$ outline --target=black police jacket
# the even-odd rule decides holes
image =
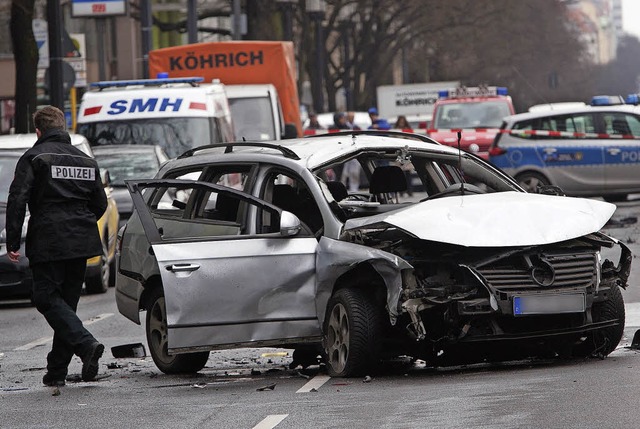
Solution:
[[[36,142],[19,160],[16,166],[15,175],[9,191],[6,220],[7,248],[12,252],[20,249],[21,233],[28,203],[30,218],[28,224],[25,253],[31,263],[44,262],[75,258],[92,257],[102,254],[102,245],[97,225],[97,221],[107,209],[107,199],[96,161],[72,145],[69,134],[62,130],[48,130]]]

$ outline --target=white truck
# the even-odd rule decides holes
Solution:
[[[267,140],[279,140],[287,138],[296,138],[297,130],[294,124],[285,124],[282,108],[276,87],[272,84],[233,84],[224,86],[230,106],[235,135],[238,140],[250,140],[254,141]]]
[[[92,146],[119,144],[148,144],[161,146],[169,157],[175,157],[194,147],[215,143],[235,140],[229,104],[223,84],[216,82],[202,84],[204,78],[162,78],[150,79],[96,82],[89,85],[92,89],[83,95],[79,110],[77,132],[86,136]]]
[[[387,119],[393,126],[397,117],[401,115],[406,116],[413,128],[427,128],[431,120],[435,102],[437,101],[439,91],[458,86],[460,82],[454,81],[437,82],[395,85],[385,85],[377,87],[377,101],[380,117]]]

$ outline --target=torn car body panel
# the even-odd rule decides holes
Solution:
[[[412,269],[411,265],[398,256],[383,250],[349,242],[334,240],[324,237],[320,241],[317,256],[317,280],[316,307],[320,325],[323,325],[327,303],[341,277],[354,270],[361,264],[365,264],[372,269],[383,279],[386,289],[386,301],[391,323],[394,324],[399,312],[400,296],[403,288],[402,281],[402,271]]]

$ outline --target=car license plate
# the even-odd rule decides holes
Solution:
[[[577,313],[585,311],[585,294],[551,294],[549,295],[538,295],[516,296],[513,299],[513,312],[515,316],[548,314],[569,313]]]

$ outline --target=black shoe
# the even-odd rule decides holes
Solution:
[[[102,355],[104,351],[104,345],[100,343],[96,342],[91,345],[90,349],[87,353],[82,359],[83,364],[81,376],[83,381],[93,381],[98,374],[99,366],[98,362]]]
[[[47,372],[43,377],[43,384],[47,386],[54,387],[64,386],[65,384],[65,377],[57,377]]]

